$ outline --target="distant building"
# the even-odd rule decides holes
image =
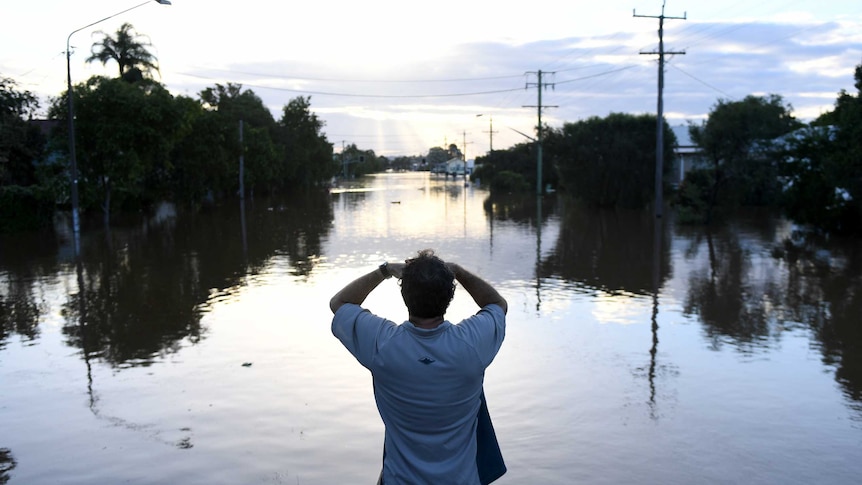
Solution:
[[[679,185],[684,179],[686,174],[693,169],[698,168],[703,168],[705,165],[702,149],[693,142],[689,134],[688,125],[678,125],[670,127],[677,138],[677,144],[674,148],[674,154],[676,162],[676,169],[670,178],[669,182],[675,187]]]
[[[33,119],[32,120],[28,120],[28,122],[31,126],[35,126],[39,129],[42,134],[46,139],[50,137],[55,129],[59,127],[61,121],[59,120]]]
[[[466,169],[467,174],[471,174],[473,170],[474,164],[474,160],[467,160],[465,165],[465,161],[459,158],[455,158],[448,160],[445,164],[445,171],[448,175],[459,176],[464,175]]]

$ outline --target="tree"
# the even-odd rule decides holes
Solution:
[[[183,118],[171,94],[159,83],[147,80],[132,85],[120,79],[95,76],[73,89],[76,100],[76,119],[82,202],[81,207],[91,206],[99,199],[107,223],[110,217],[112,206],[125,203],[137,205],[153,195],[154,185],[166,184],[172,168],[169,155],[179,135]],[[54,115],[63,112],[65,103],[59,98],[52,109]]]
[[[148,50],[152,45],[147,38],[136,33],[131,23],[125,23],[116,31],[115,38],[101,31],[96,33],[103,36],[102,40],[93,44],[91,48],[91,54],[85,62],[99,61],[105,66],[110,59],[118,63],[119,77],[132,81],[139,80],[144,73],[149,73],[153,70],[158,71],[157,58]]]
[[[45,140],[36,126],[28,122],[27,118],[31,117],[39,107],[39,103],[36,97],[28,91],[19,90],[15,81],[9,78],[0,77],[0,185],[14,185],[27,186],[36,183],[35,170],[35,163],[43,154]]]
[[[834,129],[829,126],[809,126],[794,133],[794,136],[787,137],[787,145],[781,165],[781,175],[784,186],[782,205],[785,212],[791,219],[799,223],[808,224],[832,231],[839,226],[840,214],[844,199],[836,194],[836,174],[834,168]]]
[[[54,209],[54,198],[51,192],[38,184],[37,165],[45,156],[46,139],[38,127],[30,119],[39,105],[37,98],[31,92],[19,90],[12,79],[0,77],[0,232],[44,226],[51,223],[50,216]]]
[[[791,114],[792,107],[784,102],[781,96],[772,94],[766,97],[750,95],[741,101],[719,100],[712,108],[707,120],[698,125],[691,124],[688,129],[692,139],[702,150],[706,161],[709,166],[706,170],[708,177],[701,178],[707,185],[691,191],[704,199],[703,206],[707,209],[702,219],[709,224],[717,207],[728,209],[741,205],[764,205],[777,202],[780,191],[778,177],[777,158],[771,155],[772,141],[802,126]]]
[[[810,127],[788,140],[789,147],[784,155],[782,167],[787,186],[784,196],[784,207],[789,217],[798,222],[809,224],[824,231],[839,233],[862,233],[862,63],[855,68],[855,86],[858,92],[851,94],[842,89],[837,98],[834,109],[818,118]]]
[[[433,168],[436,164],[444,163],[449,160],[448,152],[440,147],[432,147],[428,152],[426,156],[426,163],[428,166]]]
[[[479,180],[483,185],[487,185],[493,193],[525,192],[536,186],[536,163],[537,157],[533,143],[522,143],[505,150],[495,150],[483,156],[475,158],[476,168],[471,175],[471,180]]]
[[[280,161],[283,156],[275,140],[278,134],[276,123],[271,113],[260,98],[252,90],[243,90],[240,84],[229,83],[225,85],[218,84],[201,92],[200,95],[204,108],[216,115],[208,121],[211,130],[216,130],[218,142],[223,148],[218,154],[218,159],[219,171],[223,176],[218,188],[222,195],[226,193],[236,193],[239,185],[239,158],[242,153],[245,162],[244,179],[245,188],[252,193],[256,187],[270,190],[282,185]],[[240,120],[243,124],[243,142],[240,146]]]
[[[412,156],[400,156],[395,158],[389,162],[389,166],[394,170],[401,171],[408,171],[414,168],[422,169],[421,165],[422,159],[421,157],[417,158]]]
[[[837,129],[833,158],[834,162],[833,166],[836,190],[841,193],[845,208],[844,220],[844,230],[857,233],[862,232],[862,63],[856,66],[854,74],[856,93],[850,94],[842,90],[836,102],[835,109],[828,118]]]
[[[654,200],[655,189],[656,115],[635,115],[620,113],[613,113],[605,118],[594,117],[575,123],[565,123],[561,131],[550,130],[547,139],[548,152],[559,173],[561,187],[590,206],[601,207],[642,208]],[[676,143],[675,135],[665,121],[664,126],[664,159],[663,170],[665,181],[673,168],[673,147]]]
[[[447,151],[448,155],[448,159],[463,159],[463,155],[461,151],[456,144],[450,144]]]
[[[283,149],[283,159],[281,165],[285,170],[285,182],[308,187],[320,185],[330,181],[342,168],[333,158],[333,147],[322,132],[324,122],[310,111],[310,98],[301,96],[291,100],[282,110],[282,116],[278,123],[278,134],[277,141]]]
[[[196,207],[209,197],[226,191],[236,183],[235,179],[228,179],[230,161],[230,153],[224,142],[225,132],[217,112],[204,109],[200,100],[179,96],[175,98],[180,113],[182,134],[170,155],[173,167],[171,182],[171,189],[177,199]]]

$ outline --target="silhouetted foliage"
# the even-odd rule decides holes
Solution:
[[[495,150],[475,159],[476,167],[471,176],[472,180],[480,180],[482,184],[490,187],[492,192],[501,191],[502,193],[534,190],[536,186],[536,172],[537,156],[534,143],[522,143],[505,150]],[[551,178],[556,179],[552,173],[551,177],[542,177],[547,180]]]
[[[742,101],[719,100],[711,109],[708,119],[699,125],[689,125],[689,131],[693,142],[700,147],[708,167],[701,176],[692,182],[699,184],[697,190],[688,190],[689,198],[696,192],[704,200],[681,199],[678,203],[687,205],[689,211],[702,207],[707,212],[701,217],[693,217],[708,223],[713,220],[717,210],[727,211],[742,205],[778,205],[781,189],[778,177],[778,159],[774,152],[774,141],[800,127],[800,123],[791,114],[792,108],[785,104],[781,96],[773,94],[765,97],[749,95]]]
[[[656,117],[652,115],[634,115],[619,113],[613,113],[604,118],[594,117],[575,123],[565,123],[561,130],[548,133],[548,152],[551,153],[560,176],[560,186],[570,194],[591,206],[600,207],[642,208],[654,200],[655,191],[656,143]],[[676,144],[676,138],[667,123],[663,123],[663,172],[665,181],[673,169],[673,148]]]
[[[129,82],[134,82],[143,79],[144,74],[154,70],[158,71],[157,58],[148,50],[152,45],[146,37],[138,34],[130,23],[123,23],[113,36],[101,31],[96,33],[102,35],[102,40],[93,44],[91,48],[91,54],[85,62],[100,61],[103,65],[112,60],[118,64],[119,77]]]
[[[857,91],[854,95],[842,90],[836,101],[834,110],[821,116],[810,127],[787,140],[788,148],[784,154],[782,168],[786,188],[784,201],[786,213],[794,220],[828,232],[843,234],[862,234],[862,63],[855,68],[855,86]]]

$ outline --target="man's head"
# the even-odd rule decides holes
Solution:
[[[423,318],[431,318],[444,315],[454,295],[455,288],[454,279],[454,274],[441,259],[434,255],[433,250],[427,249],[418,252],[417,257],[406,260],[401,279],[401,293],[410,315]]]

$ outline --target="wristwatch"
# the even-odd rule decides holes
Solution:
[[[384,279],[388,279],[392,277],[392,275],[388,268],[388,262],[383,262],[383,263],[379,265],[378,269],[379,269]]]

